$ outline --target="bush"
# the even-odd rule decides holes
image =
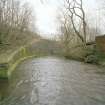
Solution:
[[[99,61],[97,56],[95,55],[90,55],[86,57],[84,61],[87,63],[97,64]]]

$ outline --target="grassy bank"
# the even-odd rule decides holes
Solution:
[[[15,71],[16,66],[22,61],[30,57],[35,57],[36,56],[35,53],[31,53],[29,50],[29,47],[22,47],[18,49],[17,48],[14,52],[14,50],[8,51],[2,54],[0,54],[0,78],[9,78],[9,77],[13,71],[14,69]]]
[[[43,39],[39,39],[41,40],[35,40],[25,46],[20,48],[21,47],[18,47],[6,48],[6,51],[3,47],[0,53],[0,78],[6,78],[10,76],[13,70],[15,70],[15,67],[22,61],[30,57],[43,56],[54,55],[59,56],[57,55],[61,56],[61,49],[59,44],[57,43],[59,42]]]
[[[67,59],[71,59],[86,62],[84,63],[96,64],[101,66],[105,66],[105,53],[104,53],[97,48],[93,46],[87,46],[87,47],[85,50],[83,47],[79,47],[72,49],[68,52],[65,54],[64,55]]]

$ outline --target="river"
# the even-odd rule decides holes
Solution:
[[[0,100],[0,105],[105,105],[105,68],[94,65],[87,64],[80,62],[71,60],[67,60],[62,58],[54,57],[43,57],[41,58],[34,58],[26,60],[19,65],[13,73],[13,74],[9,80],[10,81],[4,80],[0,80],[0,96],[1,102]]]

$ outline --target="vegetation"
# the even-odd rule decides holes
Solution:
[[[35,23],[34,17],[32,12],[32,8],[30,7],[28,3],[25,3],[19,0],[0,0],[0,70],[6,72],[1,72],[0,74],[4,77],[8,74],[6,70],[10,68],[13,64],[15,65],[22,59],[26,58],[27,56],[40,55],[54,55],[65,56],[66,58],[70,58],[78,60],[81,60],[90,63],[99,63],[104,60],[104,54],[100,53],[95,46],[95,39],[96,35],[101,34],[100,30],[90,26],[90,23],[88,23],[88,18],[85,11],[84,6],[83,0],[64,0],[64,5],[63,9],[62,14],[59,19],[60,21],[60,31],[61,35],[60,35],[58,40],[49,40],[42,38],[38,35],[36,34],[36,30],[32,30],[36,28],[35,27],[33,23]]]
[[[99,55],[96,45],[95,39],[96,35],[100,35],[101,33],[100,29],[99,29],[95,26],[92,27],[90,22],[89,24],[88,22],[88,18],[85,11],[84,7],[83,3],[84,4],[83,0],[65,0],[64,5],[65,3],[63,10],[62,8],[62,13],[59,17],[61,18],[60,21],[61,26],[60,29],[61,34],[59,38],[61,43],[63,47],[63,54],[66,58],[70,58],[78,60],[81,60],[90,63],[97,63],[101,60],[98,60],[102,57],[99,57],[100,53]]]
[[[32,32],[32,29],[36,27],[33,27],[33,22],[31,21],[34,21],[33,18],[32,10],[29,5],[28,3],[23,3],[22,1],[18,0],[0,0],[0,51],[6,49],[14,48],[19,47],[25,45],[31,41],[32,41],[33,38],[37,38],[38,36],[37,34]]]
[[[29,53],[29,48],[24,46],[25,47],[18,48],[18,50],[15,50],[13,53],[12,51],[10,55],[6,57],[3,55],[3,58],[5,58],[0,64],[0,78],[8,78],[11,74],[12,72],[15,68],[20,62],[28,57],[28,58],[31,57],[36,57],[36,55],[31,53],[30,51]]]
[[[8,73],[8,69],[11,69],[12,65],[15,65],[16,67],[17,61],[18,63],[21,59],[21,58],[23,59],[28,56],[32,56],[33,55],[26,54],[25,51],[26,47],[24,46],[27,46],[34,42],[34,41],[39,39],[41,37],[31,30],[36,27],[33,27],[33,22],[34,20],[32,10],[29,5],[28,3],[25,3],[19,0],[0,0],[0,77],[7,77]]]
[[[18,48],[25,45],[31,43],[36,37],[36,39],[40,37],[34,32],[32,32],[32,29],[36,27],[33,27],[33,22],[31,21],[34,21],[33,18],[32,10],[28,4],[29,3],[23,3],[22,1],[18,0],[0,0],[0,56],[4,54],[5,51],[5,55],[10,53],[14,51]],[[2,61],[1,59],[0,62]],[[1,58],[2,60],[2,57]]]

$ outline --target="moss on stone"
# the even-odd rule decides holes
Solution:
[[[15,51],[10,55],[7,56],[9,56],[7,62],[3,62],[1,65],[0,70],[0,78],[9,78],[11,75],[13,71],[14,69],[15,71],[16,66],[22,61],[30,57],[35,57],[35,55],[27,53],[27,47],[21,47],[21,48]],[[2,66],[3,65],[5,66]]]

